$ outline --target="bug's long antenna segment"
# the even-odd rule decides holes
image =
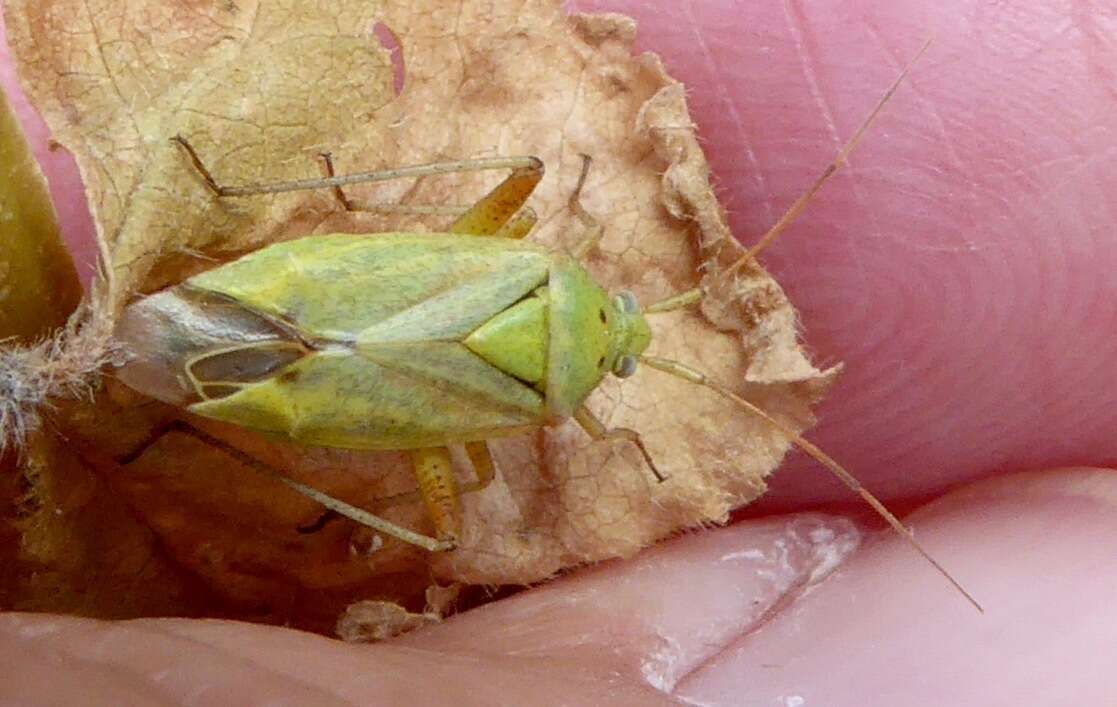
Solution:
[[[793,222],[799,217],[818,191],[842,166],[856,147],[868,129],[872,125],[909,73],[912,67],[930,46],[932,39],[928,38],[915,55],[903,69],[850,139],[839,151],[834,159],[824,170],[807,191],[796,200],[770,230],[748,249],[749,250],[720,274],[724,276],[730,275],[745,264],[754,261],[757,255],[765,249]]]
[[[936,560],[917,542],[909,530],[872,494],[866,489],[847,471],[827,454],[786,425],[777,420],[762,409],[726,388],[699,371],[678,362],[651,356],[641,356],[639,360],[649,366],[693,383],[707,387],[744,408],[782,432],[797,446],[829,470],[848,487],[863,499],[900,535],[965,597],[979,612],[984,613],[983,608],[969,592]]]
[[[644,307],[643,314],[653,314],[672,311],[686,307],[701,301],[704,295],[702,288],[698,287],[673,295]]]

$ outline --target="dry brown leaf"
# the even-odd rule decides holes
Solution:
[[[833,375],[815,369],[796,344],[795,312],[771,277],[755,268],[726,285],[711,275],[740,254],[708,183],[707,166],[687,113],[683,89],[651,54],[631,56],[634,23],[620,16],[565,17],[555,1],[515,6],[467,0],[449,12],[436,0],[405,3],[221,2],[169,5],[161,0],[10,0],[5,4],[10,36],[30,93],[60,141],[75,153],[88,188],[111,277],[107,310],[114,313],[136,292],[152,291],[260,244],[310,233],[438,229],[445,221],[344,213],[328,192],[228,200],[215,200],[168,138],[178,133],[188,136],[220,182],[235,183],[318,176],[317,152],[330,149],[340,172],[475,156],[535,154],[549,171],[530,203],[542,217],[533,240],[558,246],[575,242],[582,230],[566,206],[585,152],[595,157],[583,202],[606,226],[606,238],[586,266],[609,290],[630,289],[646,303],[702,283],[711,293],[701,310],[657,315],[650,353],[692,363],[799,430],[810,422],[810,409]],[[605,423],[639,430],[669,480],[657,485],[632,449],[624,443],[592,443],[573,423],[492,444],[499,477],[486,491],[465,497],[462,547],[433,557],[340,522],[310,536],[293,531],[319,514],[314,505],[187,435],[168,434],[126,468],[103,463],[105,478],[153,528],[171,555],[227,597],[265,607],[269,613],[317,626],[333,604],[369,595],[418,602],[430,578],[477,584],[530,583],[580,563],[628,555],[677,530],[725,520],[729,511],[758,497],[789,445],[783,434],[714,395],[651,369],[624,381],[608,380],[588,401]],[[376,499],[414,487],[404,455],[297,448],[210,423],[206,429],[332,495],[375,509]],[[71,432],[105,454],[121,455],[144,437],[142,419],[171,413],[120,390],[74,417]],[[382,201],[460,205],[480,195],[496,178],[473,175],[386,185],[362,192]],[[402,49],[405,86],[395,95],[390,54],[369,31],[377,23],[391,31]],[[394,521],[425,529],[420,508],[384,511]]]
[[[64,376],[57,376],[60,366],[71,369],[73,361],[52,360],[58,341],[52,330],[65,324],[80,300],[81,289],[71,260],[61,240],[46,183],[6,99],[0,95],[0,273],[0,410],[0,608],[47,609],[110,615],[134,614],[133,595],[95,577],[107,554],[132,586],[139,580],[163,592],[145,594],[143,611],[188,613],[190,608],[177,601],[180,593],[163,581],[166,568],[135,551],[153,536],[110,499],[88,470],[41,428],[37,408],[47,396],[69,386]],[[5,442],[25,442],[20,458]]]
[[[161,554],[157,537],[77,455],[50,434],[36,434],[28,443],[20,476],[25,482],[14,522],[21,535],[10,547],[19,553],[0,568],[0,595],[5,609],[58,612],[112,618],[159,615],[232,615],[218,608],[217,594]]]

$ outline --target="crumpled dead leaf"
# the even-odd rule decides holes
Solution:
[[[156,539],[56,437],[41,427],[32,407],[50,393],[66,386],[64,371],[88,366],[57,349],[66,338],[53,330],[64,326],[79,302],[82,292],[71,260],[60,237],[46,183],[4,96],[0,96],[0,244],[0,341],[0,428],[16,427],[10,437],[24,442],[20,449],[0,450],[0,607],[19,610],[50,610],[112,617],[142,614],[199,614],[207,602],[206,588],[169,563],[151,556]],[[142,593],[127,591],[127,587],[145,587]],[[99,368],[98,356],[89,364]]]
[[[346,213],[328,192],[215,200],[169,138],[185,134],[221,183],[242,183],[318,176],[318,153],[329,150],[340,173],[472,156],[532,154],[543,158],[548,173],[530,203],[543,218],[532,239],[559,247],[577,242],[582,228],[566,207],[585,153],[595,158],[582,202],[605,226],[606,238],[585,264],[599,282],[651,302],[702,283],[710,293],[701,310],[656,315],[650,353],[690,363],[726,383],[797,430],[811,423],[810,408],[834,375],[814,368],[797,344],[794,311],[777,284],[756,267],[727,282],[715,278],[720,268],[740,255],[709,185],[707,166],[686,110],[684,90],[652,54],[631,56],[634,23],[618,15],[564,17],[557,2],[505,5],[466,0],[449,12],[436,0],[403,3],[283,1],[168,4],[159,0],[7,0],[9,35],[30,93],[60,142],[74,152],[86,183],[109,274],[100,310],[112,317],[136,292],[150,292],[263,244],[308,233],[437,230],[446,219]],[[171,411],[111,383],[96,407],[75,408],[66,425],[104,479],[152,528],[171,557],[249,613],[321,628],[328,613],[355,599],[375,596],[417,605],[430,579],[478,584],[527,584],[581,563],[628,555],[680,529],[727,520],[729,511],[758,497],[789,445],[781,433],[709,392],[647,368],[626,381],[609,379],[589,399],[590,408],[609,425],[638,429],[669,480],[657,485],[634,450],[624,443],[592,443],[574,423],[492,443],[499,478],[483,492],[465,496],[462,547],[433,557],[341,522],[307,536],[294,531],[320,513],[315,505],[187,435],[169,433],[127,467],[116,463]],[[404,455],[296,448],[222,425],[197,424],[327,493],[376,510],[376,500],[414,487]],[[481,195],[499,176],[461,175],[353,190],[385,202],[464,204]],[[396,96],[391,55],[378,38],[391,34],[402,50],[403,88]],[[403,507],[383,511],[393,521],[425,529],[421,508]]]
[[[338,621],[335,632],[338,637],[348,642],[361,643],[369,643],[383,641],[439,621],[438,616],[410,612],[393,602],[374,600],[361,600],[348,606]]]
[[[344,641],[364,643],[383,641],[428,625],[439,623],[456,603],[460,593],[460,584],[447,586],[432,585],[425,591],[426,605],[421,613],[410,612],[394,602],[377,600],[362,600],[349,605],[339,618],[334,633]]]

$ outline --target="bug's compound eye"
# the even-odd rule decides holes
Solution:
[[[632,355],[624,355],[618,360],[613,372],[616,377],[621,378],[625,378],[629,377],[635,373],[637,369],[637,358]]]
[[[621,291],[613,298],[618,309],[627,314],[634,314],[640,312],[640,306],[635,296],[630,291]]]

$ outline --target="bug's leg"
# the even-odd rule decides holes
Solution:
[[[457,216],[468,210],[468,206],[451,205],[406,204],[362,201],[351,199],[340,186],[332,186],[336,198],[342,207],[347,211],[354,212],[363,211],[368,212],[425,215],[440,215]],[[318,154],[322,158],[324,171],[326,179],[331,179],[337,176],[334,167],[331,153],[323,152]]]
[[[319,532],[323,529],[332,521],[343,518],[343,516],[332,510],[327,510],[316,519],[310,523],[296,527],[296,532],[300,534],[307,535]]]
[[[538,220],[536,212],[530,207],[524,207],[520,212],[501,227],[493,235],[497,237],[501,237],[513,239],[520,239],[525,237],[532,231]]]
[[[334,187],[335,196],[347,211],[371,211],[422,214],[448,214],[459,215],[447,232],[478,235],[491,235],[516,239],[526,236],[538,221],[534,210],[522,207],[543,176],[543,163],[536,160],[529,165],[515,168],[509,176],[486,195],[470,207],[399,204],[375,204],[352,201],[338,185]],[[321,153],[327,178],[335,177],[331,153]]]
[[[354,184],[369,183],[453,173],[498,170],[536,169],[542,172],[542,163],[538,158],[530,156],[475,158],[332,176],[304,179],[240,185],[222,185],[214,178],[189,141],[181,135],[176,135],[170,140],[182,148],[209,189],[216,195],[222,197],[242,197],[256,195],[348,186]]]
[[[543,163],[537,159],[533,164],[514,169],[508,177],[475,203],[449,227],[448,232],[479,235],[494,235],[515,238],[524,237],[537,220],[534,211],[522,207],[543,176]]]
[[[490,451],[485,442],[474,442],[465,444],[465,449],[474,469],[477,479],[462,485],[458,489],[458,496],[482,490],[490,484],[495,476],[495,468]],[[398,494],[380,499],[376,502],[376,508],[380,510],[423,500],[423,496],[420,490]]]
[[[135,461],[167,434],[177,430],[186,425],[183,421],[176,419],[172,419],[154,427],[150,434],[135,448],[124,455],[118,457],[114,460],[122,466],[126,466]]]
[[[464,446],[478,480],[464,485],[461,490],[462,493],[480,491],[487,487],[495,477],[495,466],[489,449],[485,441],[468,443]]]
[[[138,459],[168,433],[177,431],[197,437],[205,433],[195,434],[196,429],[188,423],[179,419],[172,419],[167,422],[156,427],[152,431],[137,447],[115,460],[119,465],[126,466]],[[330,521],[342,517],[334,511],[328,510],[314,521],[305,525],[296,527],[296,532],[303,534],[309,534],[317,532],[324,528]]]
[[[588,155],[581,155],[583,162],[578,182],[568,201],[568,206],[585,228],[587,233],[580,242],[575,245],[571,252],[575,259],[582,259],[599,243],[604,234],[604,229],[600,222],[588,212],[582,204],[580,197],[588,176],[589,170],[592,160]]]
[[[347,211],[371,211],[385,213],[425,214],[434,215],[454,215],[458,217],[447,230],[451,233],[479,235],[490,235],[515,239],[523,238],[531,231],[537,221],[537,215],[531,208],[522,206],[542,177],[543,165],[537,161],[529,166],[517,168],[488,194],[471,206],[374,203],[351,200],[339,186],[334,187],[335,196]],[[335,176],[332,159],[329,153],[321,153],[328,178]]]
[[[456,482],[453,473],[449,449],[445,447],[431,447],[412,450],[411,457],[418,486],[418,491],[435,529],[435,533],[439,540],[452,546],[456,544],[460,529],[460,515]]]
[[[661,473],[651,457],[640,435],[636,431],[626,428],[607,428],[584,404],[574,413],[573,418],[586,432],[592,438],[596,440],[604,440],[621,439],[633,443],[638,449],[658,482],[666,481],[666,477]]]
[[[344,191],[339,185],[332,188],[335,197],[346,211],[352,211],[357,210]],[[323,161],[325,176],[330,177],[336,176],[332,158],[332,153],[326,151],[319,154]]]
[[[434,552],[453,549],[453,544],[414,532],[292,479],[273,467],[237,448],[181,420],[175,420],[143,445],[118,461],[122,464],[127,464],[139,457],[167,432],[178,431],[192,436],[232,457],[243,464],[263,474],[276,479],[292,489],[324,506],[331,511],[391,536]]]

